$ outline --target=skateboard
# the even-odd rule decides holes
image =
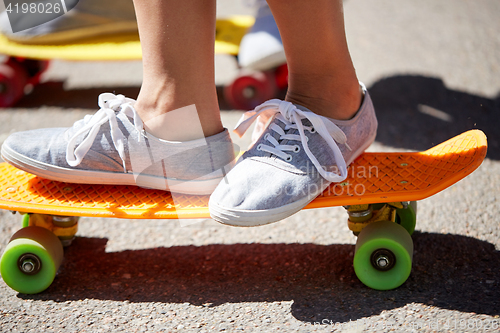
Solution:
[[[344,206],[348,212],[348,227],[357,237],[353,266],[359,280],[369,287],[380,290],[387,290],[396,288],[406,281],[411,271],[413,248],[411,235],[415,229],[417,208],[416,201],[429,197],[445,189],[468,175],[481,165],[487,150],[487,142],[484,133],[478,130],[470,130],[424,152],[376,153],[364,153],[349,166],[347,179],[340,183],[334,183],[304,209],[339,206]],[[0,260],[0,272],[4,281],[13,289],[22,293],[37,293],[46,289],[52,282],[63,259],[63,245],[69,245],[77,232],[78,217],[107,217],[131,219],[176,219],[209,218],[208,196],[174,195],[168,192],[129,186],[93,185],[63,183],[40,178],[15,168],[5,163],[0,163],[0,209],[24,213],[22,228],[13,235]]]
[[[74,61],[114,61],[137,60],[143,59],[138,33],[132,33],[128,34],[107,36],[83,40],[70,44],[36,45],[22,44],[10,41],[4,36],[0,34],[0,53],[8,56],[4,62],[0,64],[0,107],[10,107],[23,97],[26,86],[32,87],[39,83],[41,75],[47,70],[51,59],[56,59]],[[275,96],[278,90],[286,87],[288,74],[286,65],[276,68],[261,72],[242,70],[231,83],[227,84],[224,90],[225,100],[234,108],[248,110]],[[224,19],[218,19],[216,23],[216,30],[215,53],[220,54],[238,55],[239,45],[246,32],[253,24],[255,20],[250,16],[235,16]]]

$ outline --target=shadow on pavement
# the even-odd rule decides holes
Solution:
[[[488,136],[488,158],[500,160],[500,97],[490,99],[454,90],[448,89],[441,79],[421,76],[393,76],[379,81],[368,88],[376,109],[379,125],[376,141],[392,147],[398,147],[422,151],[470,129],[480,129]]]
[[[110,92],[116,94],[122,94],[130,98],[137,98],[140,87],[130,86],[125,86],[113,88],[104,87],[100,88],[72,89],[68,90],[64,88],[64,81],[49,81],[36,86],[31,93],[23,98],[16,104],[15,108],[38,108],[42,106],[84,109],[90,109],[89,114],[98,110],[98,97],[100,93]]]
[[[199,306],[216,306],[224,303],[293,301],[291,312],[295,318],[304,322],[320,322],[325,319],[332,322],[347,322],[374,315],[415,302],[452,310],[490,315],[500,315],[500,282],[497,275],[500,270],[500,254],[491,243],[464,236],[416,232],[413,237],[415,244],[413,271],[407,282],[397,289],[389,291],[378,291],[367,288],[358,281],[352,267],[354,245],[278,244],[247,244],[195,246],[184,246],[105,253],[107,239],[77,238],[72,246],[67,249],[64,263],[52,286],[40,295],[18,295],[23,299],[53,300],[59,302],[70,300],[97,299],[118,301],[145,302],[189,303]]]
[[[476,128],[484,131],[488,138],[488,157],[500,161],[500,97],[491,99],[450,89],[446,87],[441,79],[421,76],[393,76],[381,80],[368,87],[376,109],[379,122],[379,128],[376,140],[388,146],[415,150],[419,151],[427,149],[467,130]],[[139,92],[139,87],[96,88],[65,90],[62,82],[47,82],[37,86],[31,94],[20,101],[16,107],[29,108],[36,108],[42,105],[69,108],[81,108],[93,110],[97,110],[97,96],[103,92],[111,92],[124,95],[131,98],[136,98]],[[223,87],[219,86],[217,90],[221,109],[226,110],[231,109],[223,96]],[[284,94],[280,92],[282,99]]]
[[[43,106],[70,108],[97,110],[98,95],[105,92],[111,92],[115,94],[122,94],[130,98],[136,99],[140,91],[140,87],[130,86],[126,86],[110,88],[106,87],[99,88],[73,89],[64,89],[64,81],[50,81],[37,85],[31,93],[20,100],[15,106],[17,108],[36,108]],[[232,110],[230,104],[225,100],[224,93],[224,86],[217,86],[216,90],[219,102],[219,106],[221,110]],[[279,91],[276,97],[284,99],[287,91]]]

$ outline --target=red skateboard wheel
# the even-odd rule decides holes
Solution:
[[[287,64],[284,64],[276,68],[275,74],[276,78],[276,82],[277,88],[281,90],[287,88],[288,86],[288,69]]]
[[[28,75],[26,71],[23,66],[18,63],[14,61],[9,61],[6,63],[0,64],[0,107],[9,107],[15,104],[24,94],[24,89],[28,81]]]
[[[274,97],[276,93],[277,89],[274,78],[272,73],[268,72],[255,72],[240,75],[229,85],[224,90],[224,96],[227,102],[234,108],[244,110],[250,110],[262,103]]]

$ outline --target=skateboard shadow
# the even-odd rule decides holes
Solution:
[[[500,254],[491,243],[464,236],[416,232],[414,236],[415,246],[413,270],[409,279],[399,289],[388,291],[376,291],[364,286],[357,279],[352,268],[354,245],[276,244],[246,244],[194,246],[184,246],[105,253],[107,239],[77,238],[72,246],[67,249],[64,263],[52,286],[41,295],[18,295],[24,299],[51,300],[58,302],[72,300],[97,299],[118,301],[145,302],[189,303],[199,306],[216,306],[224,303],[293,301],[291,313],[298,320],[312,323],[325,321],[344,323],[379,314],[383,311],[402,307],[411,303],[419,303],[452,310],[490,315],[500,315],[500,282],[497,275],[500,270]]]
[[[368,88],[376,109],[379,125],[376,141],[388,146],[422,151],[470,129],[480,129],[488,136],[488,158],[498,160],[500,159],[500,105],[500,95],[493,99],[483,97],[447,88],[441,79],[430,77],[405,75],[390,77],[380,80]]]
[[[65,89],[64,85],[64,81],[49,81],[36,85],[30,94],[21,99],[15,106],[15,108],[39,108],[41,105],[55,107],[59,107],[71,109],[75,108],[80,109],[89,109],[95,112],[98,107],[97,103],[99,94],[106,92],[111,92],[115,94],[121,94],[134,99],[138,96],[141,87],[131,86],[125,86],[109,88],[110,87],[102,87],[79,89]]]
[[[65,89],[64,85],[64,81],[49,81],[37,85],[30,94],[21,99],[15,106],[15,108],[37,108],[41,105],[57,107],[84,109],[96,110],[97,106],[97,98],[100,93],[109,92],[116,94],[122,94],[130,98],[136,99],[140,90],[140,86],[125,86],[109,88],[107,87],[102,87],[79,89]],[[217,86],[216,89],[220,110],[232,110],[231,106],[226,100],[224,96],[224,86]],[[286,94],[286,90],[279,90],[277,94],[276,98],[284,99]]]

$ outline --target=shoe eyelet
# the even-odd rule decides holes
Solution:
[[[295,145],[294,148],[293,152],[296,153],[300,152],[300,150],[301,150],[299,145]]]
[[[257,147],[258,152],[259,151],[262,151],[262,144],[259,144]]]
[[[291,162],[293,158],[292,158],[291,154],[290,156],[289,154],[285,160],[287,162]]]
[[[268,132],[266,135],[265,133],[264,139],[267,140],[268,140],[270,135]]]
[[[317,132],[316,131],[314,127],[313,127],[308,131],[313,134]]]

